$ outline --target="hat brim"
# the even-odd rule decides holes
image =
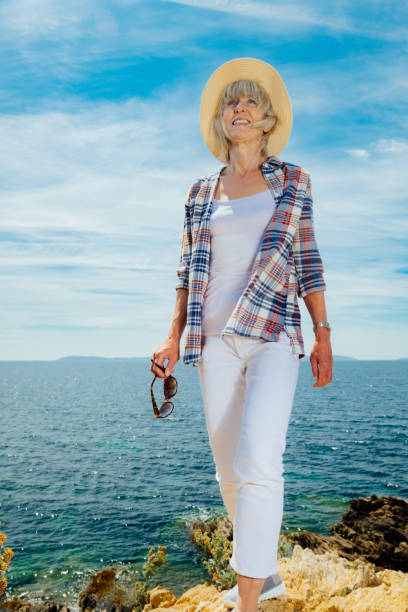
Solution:
[[[236,80],[249,79],[253,80],[260,84],[269,95],[275,112],[278,118],[269,138],[267,149],[268,156],[277,156],[282,150],[288,141],[292,126],[292,111],[290,99],[283,80],[275,68],[268,63],[255,58],[246,57],[234,59],[226,62],[214,71],[206,83],[202,94],[200,108],[200,126],[202,135],[206,145],[216,158],[222,161],[216,142],[211,133],[210,128],[211,121],[217,111],[222,93],[228,84]]]

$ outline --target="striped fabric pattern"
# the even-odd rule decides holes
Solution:
[[[267,341],[278,341],[279,333],[284,329],[289,336],[293,353],[298,354],[300,359],[305,356],[300,313],[297,298],[306,296],[309,292],[326,290],[323,265],[316,241],[313,225],[313,205],[310,174],[303,168],[272,156],[262,163],[263,176],[276,201],[276,209],[267,225],[254,262],[248,283],[224,328],[221,335],[230,334],[262,338]],[[183,233],[180,260],[176,271],[178,279],[175,287],[189,289],[183,363],[197,366],[201,356],[201,310],[209,277],[211,240],[210,225],[213,198],[223,166],[217,171],[196,180],[191,187],[185,204]]]

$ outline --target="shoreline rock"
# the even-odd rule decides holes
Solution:
[[[390,496],[378,498],[375,494],[369,497],[350,500],[350,510],[346,511],[338,522],[331,527],[332,536],[325,536],[306,531],[302,531],[291,536],[302,548],[308,548],[318,553],[336,549],[340,555],[350,560],[361,558],[375,564],[377,568],[408,572],[408,504],[404,499]]]
[[[408,573],[392,570],[378,570],[373,563],[369,563],[361,559],[351,561],[346,559],[333,550],[318,554],[309,549],[303,549],[296,543],[292,556],[278,560],[278,568],[287,590],[285,594],[277,598],[259,603],[259,610],[268,612],[408,612]],[[177,599],[172,590],[157,586],[149,591],[149,601],[142,612],[223,612],[227,610],[223,603],[223,591],[218,591],[213,584],[207,583],[192,586]],[[127,612],[130,607],[126,604],[110,600],[106,582],[101,598],[86,602],[92,606],[82,609],[102,612]],[[1,610],[17,610],[21,612],[70,612],[67,608],[53,606],[53,602],[48,602],[41,607],[26,605],[19,607],[0,607]],[[104,581],[103,572],[116,570],[102,570],[94,583]],[[119,588],[111,582],[112,589]]]
[[[287,589],[285,594],[277,598],[259,603],[259,610],[267,612],[387,612],[408,612],[408,504],[404,499],[388,496],[379,498],[373,495],[369,497],[350,500],[350,508],[331,529],[333,536],[325,536],[306,531],[290,534],[295,546],[290,557],[283,557],[278,560],[278,569]],[[206,582],[192,587],[177,598],[172,590],[158,586],[148,591],[148,602],[142,612],[197,612],[220,612],[228,609],[223,604],[223,591],[219,591],[212,583]],[[134,605],[126,591],[116,583],[116,568],[106,568],[93,575],[79,597],[79,609],[85,612],[134,612]],[[49,601],[38,604],[32,604],[17,599],[0,602],[0,611],[37,612],[71,612],[65,605]],[[191,529],[199,527],[209,534],[219,528],[229,540],[233,536],[231,523],[226,516],[205,521],[195,521]]]
[[[389,570],[377,570],[374,564],[361,560],[349,561],[333,550],[318,554],[308,549],[303,549],[296,543],[292,557],[278,560],[278,569],[287,590],[285,594],[272,600],[260,602],[258,609],[264,612],[408,612],[408,574],[401,571]],[[213,585],[207,583],[194,586],[188,590],[179,598],[169,605],[173,591],[157,587],[151,591],[151,601],[142,612],[223,612],[227,610],[223,603],[223,592],[219,592]],[[159,593],[164,605],[160,605],[159,601],[154,597]]]

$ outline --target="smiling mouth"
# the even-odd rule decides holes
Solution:
[[[249,125],[250,122],[247,120],[234,120],[232,123],[232,125]]]

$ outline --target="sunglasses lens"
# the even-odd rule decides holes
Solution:
[[[177,381],[174,377],[170,376],[166,378],[164,383],[164,387],[166,398],[170,398],[174,396],[177,392]]]
[[[169,416],[169,415],[173,410],[174,406],[172,402],[166,402],[160,407],[159,411],[159,415],[163,418]]]

